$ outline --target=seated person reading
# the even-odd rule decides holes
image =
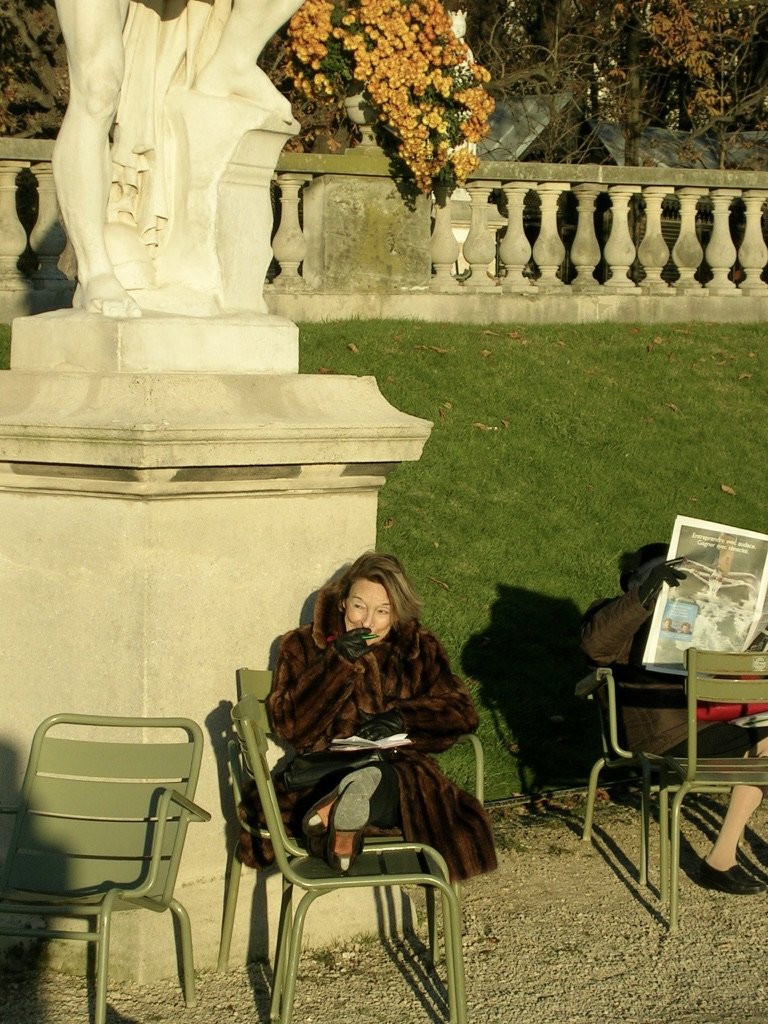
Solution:
[[[275,733],[302,753],[327,749],[333,739],[355,736],[376,740],[406,732],[409,744],[383,751],[375,763],[353,770],[343,769],[307,790],[287,789],[282,773],[276,775],[276,787],[285,821],[294,835],[306,834],[311,851],[342,872],[347,871],[362,847],[363,835],[399,830],[407,841],[423,842],[436,848],[446,860],[452,880],[462,880],[496,868],[496,859],[491,827],[481,803],[447,779],[431,755],[449,748],[461,734],[476,730],[479,718],[467,688],[452,672],[439,640],[419,624],[420,602],[396,557],[369,552],[359,557],[339,578],[319,591],[312,623],[283,635],[267,706]],[[270,852],[256,847],[252,836],[244,831],[240,838],[239,858],[250,867],[267,861]],[[254,794],[247,792],[240,812],[255,823],[259,820]]]
[[[685,756],[686,750],[687,722],[686,699],[682,677],[654,672],[643,667],[642,658],[656,601],[664,582],[675,588],[686,574],[666,562],[668,545],[655,542],[626,557],[620,580],[621,596],[597,600],[586,611],[581,628],[581,647],[593,666],[611,666],[616,682],[622,740],[628,750]],[[768,885],[754,878],[737,863],[737,847],[747,823],[764,796],[760,787],[734,786],[719,836],[700,866],[699,881],[703,887],[741,895],[764,893]],[[729,721],[707,720],[707,709],[700,709],[698,748],[702,757],[768,756],[768,727],[741,727]],[[744,713],[741,705],[732,706],[731,720]]]

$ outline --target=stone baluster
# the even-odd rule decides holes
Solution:
[[[568,183],[556,182],[543,182],[538,185],[537,189],[541,202],[540,231],[533,247],[533,258],[541,273],[536,285],[541,290],[553,289],[563,287],[563,282],[557,275],[565,256],[565,248],[557,228],[558,201],[563,191],[569,188]]]
[[[433,274],[430,287],[436,291],[456,291],[460,286],[453,272],[461,248],[452,229],[451,212],[451,196],[454,186],[446,183],[435,184],[432,212],[432,229],[430,241],[430,249]]]
[[[51,165],[47,163],[34,165],[33,171],[37,180],[38,204],[38,216],[34,227],[30,235],[30,244],[38,260],[38,268],[33,276],[34,288],[41,290],[69,290],[71,286],[66,276],[58,267],[58,261],[66,244],[66,235],[61,224]]]
[[[571,258],[576,274],[572,286],[575,291],[596,291],[601,288],[594,276],[594,271],[600,260],[600,249],[595,230],[594,213],[596,200],[603,187],[594,183],[582,183],[574,186],[572,190],[577,200],[577,227],[571,248]]]
[[[646,224],[644,236],[638,248],[638,255],[646,275],[640,285],[643,291],[653,293],[666,293],[669,289],[668,283],[660,276],[669,259],[670,254],[668,245],[662,234],[662,205],[670,190],[663,186],[649,186],[642,189],[642,193],[645,204],[645,218]]]
[[[464,285],[474,290],[494,290],[496,281],[488,276],[488,266],[495,259],[496,251],[495,237],[488,228],[488,199],[492,190],[501,186],[499,182],[475,181],[467,183],[465,187],[471,199],[470,226],[463,247],[463,255],[471,270],[471,275]]]
[[[764,204],[768,196],[768,191],[760,189],[749,189],[744,191],[742,197],[745,205],[746,219],[745,232],[739,251],[739,259],[745,278],[740,284],[740,291],[746,294],[764,294],[767,287],[761,276],[768,260],[768,251],[763,233],[762,220]]]
[[[676,192],[680,206],[680,231],[672,249],[672,257],[679,274],[675,287],[677,292],[682,292],[701,289],[701,285],[694,276],[703,258],[703,250],[696,231],[697,205],[703,191],[696,187],[681,187]]]
[[[18,260],[26,248],[27,236],[24,228],[18,218],[16,206],[16,178],[22,168],[28,166],[28,162],[4,160],[0,164],[0,289],[7,291],[21,291],[29,289],[29,282],[18,269]]]
[[[307,242],[301,226],[299,211],[299,199],[301,190],[307,179],[303,174],[284,173],[277,176],[277,180],[280,190],[280,225],[272,241],[273,254],[280,266],[280,272],[273,281],[274,286],[280,288],[293,288],[306,286],[304,280],[299,274],[299,268],[305,257],[307,249]]]
[[[713,275],[710,281],[705,285],[709,294],[724,295],[740,295],[735,282],[728,277],[736,259],[736,249],[730,232],[730,209],[733,199],[739,196],[740,192],[736,189],[717,188],[712,190],[711,195],[713,210],[713,230],[705,251],[705,257]]]
[[[612,205],[612,220],[610,234],[604,249],[604,255],[612,275],[606,285],[613,291],[624,292],[635,290],[636,284],[627,276],[637,253],[629,228],[629,206],[632,196],[641,191],[640,186],[622,184],[610,186],[608,190]]]
[[[509,293],[529,291],[533,286],[533,281],[523,274],[531,259],[531,246],[524,232],[524,201],[529,191],[537,186],[532,182],[514,182],[502,186],[507,204],[507,226],[500,244],[499,253],[500,259],[506,269],[506,275],[503,281],[503,291]]]

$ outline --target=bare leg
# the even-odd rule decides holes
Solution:
[[[717,870],[727,870],[735,865],[737,849],[745,828],[751,816],[760,804],[763,797],[763,791],[760,787],[750,786],[737,786],[733,788],[721,830],[706,860],[709,865]],[[761,740],[748,756],[768,756],[768,740]]]
[[[256,64],[256,60],[269,39],[302,6],[303,0],[234,0],[233,8],[214,56],[198,76],[195,85],[196,90],[210,95],[242,97],[279,114],[286,123],[293,121],[289,101],[280,94],[268,77]]]
[[[747,786],[736,786],[733,790],[721,829],[711,851],[706,859],[710,866],[718,870],[727,870],[735,865],[737,848],[749,819],[762,801],[763,793],[759,787]]]
[[[88,311],[116,317],[140,315],[140,309],[117,280],[107,251],[104,233],[107,203],[111,184],[111,162],[109,148],[109,132],[114,119],[123,76],[124,58],[122,35],[129,0],[56,0],[56,6],[67,49],[70,81],[70,101],[54,149],[53,172],[62,213],[78,262],[79,304]]]

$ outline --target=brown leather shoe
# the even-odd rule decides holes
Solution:
[[[768,890],[768,884],[758,880],[750,875],[740,866],[736,865],[726,870],[719,870],[710,866],[706,861],[702,861],[700,866],[699,883],[705,888],[724,892],[736,895],[756,895],[764,893]]]

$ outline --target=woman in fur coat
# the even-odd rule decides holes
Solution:
[[[447,862],[452,880],[461,880],[496,868],[496,859],[490,823],[481,804],[446,778],[430,755],[448,749],[461,734],[474,731],[479,721],[472,699],[463,683],[453,674],[439,640],[418,623],[420,604],[398,561],[392,556],[367,552],[336,581],[319,592],[312,624],[291,631],[282,638],[273,684],[267,705],[275,733],[302,753],[326,749],[334,738],[356,735],[378,740],[404,731],[411,744],[386,750],[381,761],[353,771],[345,770],[311,790],[287,791],[279,775],[275,784],[289,831],[307,835],[311,851],[324,856],[333,867],[346,872],[360,849],[364,835],[400,830],[407,841],[423,842],[436,848]],[[265,861],[265,851],[254,849],[252,835],[241,833],[240,860],[252,866]],[[247,796],[240,812],[256,823],[258,810]]]

